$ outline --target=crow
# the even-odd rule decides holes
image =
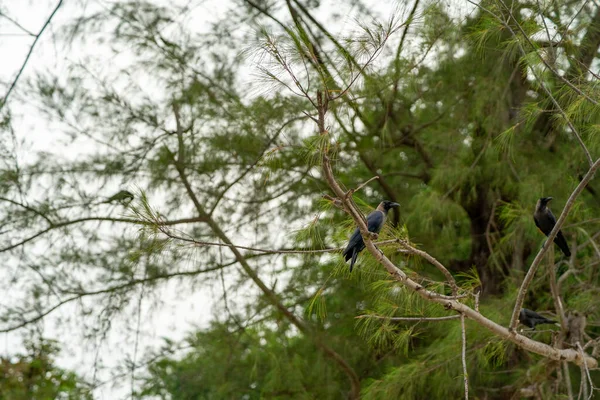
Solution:
[[[550,320],[535,312],[531,310],[523,308],[520,312],[519,317],[519,321],[526,326],[535,330],[536,325],[543,324],[555,324],[557,321]]]
[[[397,203],[389,201],[382,201],[378,206],[376,210],[371,213],[367,216],[367,226],[369,232],[378,233],[380,232],[385,222],[388,211],[392,208],[401,206]],[[348,244],[343,253],[346,261],[351,260],[350,267],[350,272],[351,272],[356,261],[358,255],[365,247],[359,228],[356,228],[350,239]]]
[[[556,219],[547,205],[553,198],[551,197],[545,197],[538,200],[535,211],[533,215],[536,226],[547,236],[550,234],[556,223]],[[554,239],[554,243],[558,246],[565,256],[570,257],[571,253],[568,245],[561,231],[559,231]]]

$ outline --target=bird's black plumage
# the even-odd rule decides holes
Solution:
[[[537,313],[531,310],[523,308],[520,312],[519,317],[519,321],[526,326],[535,330],[536,325],[543,324],[554,324],[557,322],[552,320],[548,319]]]
[[[556,219],[547,205],[552,199],[552,197],[546,197],[538,200],[534,214],[534,220],[537,227],[547,236],[550,234],[556,223]],[[570,257],[571,253],[568,245],[561,231],[559,231],[554,239],[554,243],[558,246],[565,256]]]
[[[384,225],[388,211],[392,208],[399,207],[399,204],[391,201],[384,201],[379,204],[376,210],[371,213],[367,216],[367,227],[370,232],[379,233]],[[365,247],[359,228],[356,228],[350,239],[348,244],[343,253],[345,261],[351,260],[350,267],[350,272],[352,270],[357,258],[359,252],[361,252]]]

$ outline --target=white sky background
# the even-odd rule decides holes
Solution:
[[[38,42],[19,81],[9,100],[18,141],[25,141],[18,146],[19,161],[23,163],[35,159],[35,153],[40,150],[59,152],[63,149],[69,149],[67,155],[75,158],[93,147],[93,143],[81,141],[74,146],[68,142],[58,128],[49,124],[33,107],[27,106],[26,93],[18,89],[25,87],[27,78],[37,71],[49,71],[58,75],[66,73],[68,64],[85,58],[86,51],[93,50],[94,55],[103,49],[67,49],[55,36],[57,29],[82,13],[82,6],[80,2],[66,0]],[[132,331],[138,325],[127,321],[117,321],[107,337],[102,343],[90,344],[81,338],[76,326],[57,326],[58,319],[80,311],[78,305],[67,305],[51,314],[44,323],[42,336],[59,340],[63,351],[56,363],[60,366],[72,370],[90,381],[96,372],[96,380],[100,382],[110,379],[110,371],[123,363],[124,355],[132,356]],[[137,358],[138,362],[147,350],[161,345],[163,336],[178,341],[195,328],[205,326],[211,317],[211,310],[214,299],[219,299],[222,292],[221,287],[209,288],[204,287],[192,294],[180,291],[177,282],[173,281],[157,293],[164,305],[150,310],[152,304],[142,305],[141,325]],[[0,81],[2,85],[2,97],[24,61],[33,39],[9,21],[0,17],[0,51],[2,61],[0,65]],[[26,29],[37,34],[56,5],[57,1],[37,1],[20,1],[0,2],[0,9]],[[95,390],[94,395],[96,399],[129,398],[129,376],[124,376],[122,382],[111,382]],[[0,335],[0,351],[6,356],[22,351],[21,340],[22,330]],[[214,17],[219,7],[223,8],[225,2],[209,1],[196,13],[196,17]],[[103,355],[102,363],[106,370],[95,371],[96,350]],[[97,7],[96,1],[87,1],[87,8]],[[13,267],[9,274],[19,273]],[[198,26],[201,30],[203,25],[199,22]]]
[[[76,146],[64,141],[65,137],[57,126],[50,124],[31,107],[27,105],[26,91],[19,89],[25,87],[26,80],[37,71],[50,71],[55,74],[66,74],[70,63],[84,61],[86,53],[98,55],[108,50],[100,48],[69,48],[54,37],[58,29],[75,17],[81,15],[83,9],[90,10],[109,3],[102,0],[65,0],[52,22],[39,41],[18,84],[9,101],[18,140],[24,140],[23,144],[18,146],[18,154],[21,162],[32,160],[37,150],[61,152],[68,148],[67,156],[74,157],[83,154],[94,145],[88,140],[77,141]],[[205,325],[211,317],[210,310],[215,299],[220,299],[221,287],[208,288],[204,287],[192,294],[180,292],[177,282],[171,282],[159,295],[165,306],[150,311],[150,304],[142,308],[141,334],[139,340],[138,361],[148,349],[162,344],[162,336],[178,341],[194,328]],[[44,325],[44,337],[59,339],[64,351],[58,361],[59,366],[71,369],[88,379],[93,376],[95,355],[83,343],[75,327],[56,326],[57,318],[77,311],[76,306],[66,306],[50,315]],[[0,16],[0,93],[2,97],[23,62],[33,40],[10,22]],[[0,9],[31,32],[37,33],[57,4],[57,0],[0,0]],[[102,381],[110,377],[108,373],[110,369],[122,364],[123,357],[132,353],[132,337],[125,341],[122,336],[133,329],[133,321],[117,321],[99,350],[104,356],[105,370],[98,372],[97,380]],[[212,0],[200,3],[186,22],[193,31],[204,31],[208,29],[208,22],[233,5],[233,1]],[[130,378],[126,375],[117,389],[105,384],[94,392],[95,399],[128,398]],[[0,335],[0,351],[5,355],[10,355],[21,349],[20,345],[22,332],[16,332]],[[346,16],[335,22],[328,21],[328,28],[335,33],[358,29],[350,9]],[[405,9],[413,5],[389,1],[375,2],[387,19],[394,10],[400,9],[406,15]],[[331,1],[341,6],[335,10],[348,10],[343,1]],[[234,238],[235,243],[251,242],[251,238]],[[247,79],[252,80],[254,71],[247,70]],[[115,68],[109,63],[94,68]],[[73,330],[71,335],[66,334],[65,329]],[[166,6],[173,1],[163,1]],[[175,3],[188,4],[181,0]],[[19,273],[13,269],[9,273]]]

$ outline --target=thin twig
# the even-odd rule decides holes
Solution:
[[[51,21],[62,4],[63,0],[60,0],[49,17],[46,21],[37,35],[35,35],[35,38],[23,63],[21,67],[0,104],[0,110],[4,107],[12,91],[16,85],[27,64],[30,57],[38,41],[45,30]]]
[[[352,193],[358,192],[359,191],[364,187],[374,180],[376,180],[380,178],[380,177],[376,175],[365,182],[361,184],[356,188],[351,190]]]
[[[589,384],[589,393],[588,400],[592,398],[594,390],[595,390],[592,379],[590,375],[589,369],[585,360],[585,355],[586,355],[579,341],[578,342],[577,340],[576,345],[578,349],[584,358],[584,362],[582,366],[584,370],[588,380]],[[582,377],[582,381],[584,380]]]
[[[28,35],[33,37],[37,36],[34,33],[27,29],[19,23],[19,22],[5,14],[1,12],[0,11],[0,16],[4,18],[9,21]]]
[[[570,400],[574,400],[573,393],[572,383],[569,370],[568,364],[565,360],[562,363],[563,371],[564,376],[565,374],[565,383],[567,390],[568,399]]]
[[[456,320],[462,317],[459,315],[455,315],[439,317],[390,317],[378,315],[370,314],[362,315],[355,317],[357,319],[371,318],[376,319],[382,319],[392,321],[404,321],[409,322],[413,321],[417,322],[421,322],[428,321],[426,322],[437,321],[441,321]]]
[[[548,260],[549,272],[550,286],[551,292],[553,299],[556,312],[560,319],[561,330],[564,332],[567,330],[566,319],[563,305],[558,286],[556,275],[556,268],[554,262],[554,248],[552,245],[548,253]]]
[[[462,339],[462,350],[461,354],[463,370],[464,385],[465,395],[465,400],[469,399],[469,393],[468,373],[466,359],[466,335],[465,318],[464,314],[460,314],[461,325]]]
[[[141,220],[130,218],[97,217],[96,217],[86,217],[62,222],[58,222],[51,226],[15,243],[0,249],[0,253],[9,251],[36,239],[54,230],[71,225],[92,221],[118,222],[150,226],[148,225],[168,226],[186,223],[204,222],[204,219],[200,217],[169,221],[153,221]]]
[[[450,285],[452,287],[453,293],[456,296],[459,290],[455,280],[451,273],[445,268],[445,266],[432,256],[426,252],[418,249],[410,245],[407,241],[398,239],[398,243],[414,254],[425,259],[437,268],[443,274]]]
[[[138,307],[137,314],[136,330],[134,346],[134,350],[132,359],[131,372],[131,398],[136,398],[134,397],[135,389],[135,374],[137,357],[139,342],[140,331],[141,323],[142,305],[143,299],[145,292],[145,282],[141,284],[141,288],[137,306]],[[148,270],[149,269],[145,268],[144,278],[147,278]]]
[[[202,241],[173,234],[166,228],[159,227],[159,230],[169,238],[193,244],[200,247],[208,246],[219,247],[227,247],[267,254],[319,254],[337,252],[344,250],[345,247],[310,250],[300,249],[264,249],[238,245],[231,243],[227,243],[206,241]],[[391,239],[374,243],[378,245],[384,245],[397,243],[397,239]]]

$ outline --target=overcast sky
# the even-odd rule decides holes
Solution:
[[[50,71],[56,74],[66,73],[68,64],[84,57],[87,49],[67,48],[57,37],[60,27],[83,12],[85,6],[87,13],[107,2],[65,0],[51,23],[40,38],[17,85],[9,100],[10,108],[13,115],[16,135],[19,142],[17,151],[21,162],[32,161],[37,150],[58,150],[57,138],[63,136],[42,117],[37,115],[33,107],[28,107],[25,92],[18,89],[25,87],[28,78],[38,71]],[[95,377],[98,383],[110,378],[109,372],[122,363],[125,356],[132,356],[132,328],[138,326],[130,321],[117,321],[107,338],[100,343],[90,345],[81,338],[76,326],[56,326],[59,319],[77,311],[77,306],[66,305],[50,315],[43,325],[43,336],[56,339],[62,344],[63,351],[58,361],[59,366],[71,369],[90,380]],[[152,309],[149,301],[146,307],[142,302],[141,326],[137,356],[138,361],[148,349],[158,348],[164,337],[180,341],[191,329],[206,325],[210,318],[213,299],[220,299],[221,288],[205,288],[192,294],[180,292],[177,282],[171,282],[157,293],[165,305]],[[0,66],[0,81],[2,85],[2,97],[20,69],[34,39],[20,28],[5,18],[0,17],[0,52],[2,59]],[[0,2],[0,10],[28,31],[37,34],[58,3],[50,0]],[[126,375],[116,389],[111,387],[112,381],[98,389],[93,393],[96,399],[128,398],[129,381]],[[9,356],[22,349],[21,340],[23,330],[0,335],[0,350],[4,356]],[[204,16],[215,15],[219,2],[203,2],[206,8],[197,10],[195,17],[197,22]],[[96,354],[93,347],[104,355],[103,362],[105,369],[96,372]],[[8,272],[5,268],[0,274],[0,279],[18,272],[13,265]],[[199,23],[198,30],[207,27]]]

